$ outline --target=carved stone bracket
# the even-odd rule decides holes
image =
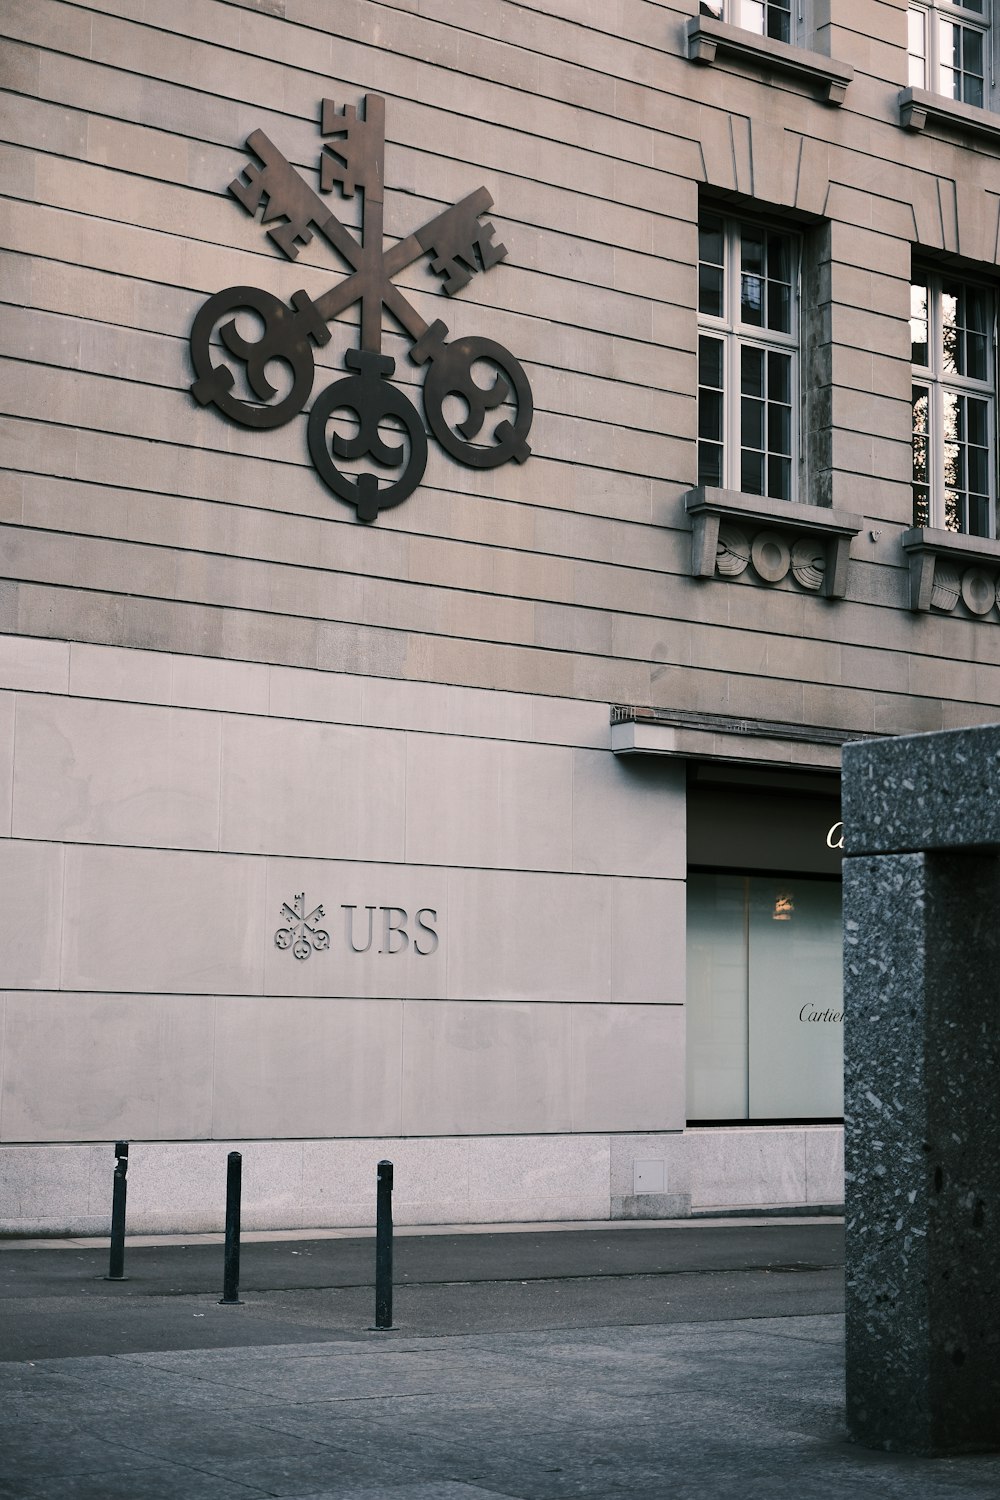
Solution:
[[[822,100],[834,106],[842,105],[855,70],[823,55],[749,32],[741,28],[702,15],[688,19],[686,29],[688,56],[691,61],[703,65],[713,64],[720,55],[810,83],[815,86]]]
[[[918,88],[908,87],[899,92],[900,126],[911,131],[922,131],[928,123],[974,136],[1000,146],[1000,120],[989,111]]]
[[[1000,621],[1000,542],[952,532],[925,528],[912,528],[902,535],[901,544],[909,559],[910,579],[910,608],[915,611],[951,613],[961,600],[970,615],[981,618],[989,617],[994,624]]]
[[[842,598],[846,592],[851,539],[863,528],[863,518],[840,510],[776,500],[703,486],[688,493],[685,504],[692,523],[691,574],[695,577],[735,577],[752,567],[758,578],[767,583],[778,583],[790,573],[801,588],[831,598]]]

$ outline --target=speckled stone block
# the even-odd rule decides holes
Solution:
[[[978,809],[972,790],[995,798],[1000,728],[853,746],[845,759],[845,820],[854,854],[844,862],[845,982],[845,1154],[847,1237],[847,1420],[851,1438],[868,1446],[931,1454],[1000,1448],[1000,952],[1000,860],[983,849],[998,810]],[[919,847],[904,853],[869,852],[894,843]],[[897,816],[891,795],[894,781],[899,801],[915,805]],[[949,812],[948,780],[958,787]],[[934,850],[919,849],[921,839],[938,843]],[[963,836],[976,848],[959,853]]]
[[[842,808],[846,856],[1000,846],[1000,724],[846,744],[842,753]]]

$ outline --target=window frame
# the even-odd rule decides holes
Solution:
[[[699,13],[702,17],[732,25],[752,35],[793,46],[801,44],[803,28],[802,0],[788,0],[787,5],[780,0],[699,0]],[[770,24],[781,17],[787,17],[787,34],[783,34],[781,29],[770,30]],[[753,11],[761,11],[761,25],[747,24],[753,17]]]
[[[955,103],[983,109],[991,109],[995,82],[992,0],[982,0],[982,11],[977,11],[959,0],[908,0],[907,31],[908,84],[912,88],[929,92]],[[946,60],[942,31],[944,25],[958,27],[965,33],[978,34],[982,39],[982,76],[963,67],[956,72]],[[981,77],[981,98],[967,98],[964,85],[956,92],[943,86],[945,72],[954,74],[956,78]],[[922,50],[915,50],[913,43],[913,25],[919,17],[922,34]]]
[[[913,526],[988,540],[997,537],[998,441],[997,414],[997,286],[986,279],[916,262],[911,273],[911,399],[915,416],[911,423],[912,485]],[[963,463],[963,486],[948,486],[946,468],[949,439],[944,428],[947,398],[983,401],[986,405],[986,517],[984,530],[972,529],[969,507],[971,495],[984,493],[971,490],[967,463]],[[945,328],[944,303],[948,286],[985,294],[988,299],[985,321],[985,336],[986,376],[981,378],[947,369]],[[949,489],[965,496],[965,508],[961,526],[949,523]],[[920,342],[913,335],[926,322],[926,364],[919,364],[912,353]],[[926,420],[923,428],[917,427],[917,389],[927,392]],[[926,286],[926,318],[918,316],[915,291]],[[966,450],[985,446],[971,441],[967,421],[964,437],[951,439]],[[918,440],[926,440],[925,478],[917,463]],[[926,515],[918,495],[918,488],[927,490]],[[953,326],[966,330],[968,323]]]
[[[748,213],[726,212],[722,207],[707,201],[700,206],[698,221],[697,378],[697,484],[776,501],[798,503],[801,497],[801,364],[803,235],[779,221]],[[743,242],[746,229],[768,236],[780,236],[787,242],[790,261],[789,285],[789,331],[743,321],[742,314]],[[789,356],[788,398],[789,436],[787,456],[769,446],[769,407],[785,406],[786,402],[762,398],[764,449],[743,446],[743,401],[759,399],[745,394],[742,382],[743,351],[761,349],[768,372],[770,353]],[[721,432],[721,472],[717,475],[704,472],[702,462],[703,445],[720,446],[713,438],[702,435],[702,392],[721,390],[702,383],[702,351],[705,338],[722,343]],[[709,219],[721,225],[723,246],[722,279],[722,311],[719,316],[703,310],[702,268],[719,264],[702,260],[701,239],[704,226]],[[744,488],[744,453],[763,453],[763,486],[760,490]],[[788,458],[788,493],[771,494],[768,471],[770,458]],[[765,288],[772,278],[763,276]]]

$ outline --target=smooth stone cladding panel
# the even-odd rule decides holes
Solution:
[[[844,760],[845,1080],[845,1147],[847,1238],[847,1406],[850,1435],[871,1446],[936,1453],[1000,1446],[1000,1107],[996,1090],[1000,1069],[1000,863],[995,852],[999,843],[1000,726],[845,746]]]
[[[213,1220],[212,1184],[181,1190],[180,1176],[206,1168],[181,1142],[259,1142],[280,1181],[301,1177],[290,1157],[311,1141],[336,1179],[338,1139],[364,1154],[368,1139],[472,1137],[464,1168],[490,1181],[488,1137],[519,1138],[492,1190],[462,1190],[459,1219],[607,1216],[608,1173],[598,1194],[578,1170],[575,1139],[614,1132],[679,1130],[684,1124],[684,776],[677,766],[624,766],[611,754],[607,707],[556,700],[4,637],[0,642],[0,819],[3,823],[0,949],[5,954],[0,1132],[7,1172],[26,1182],[35,1156],[58,1184],[51,1215],[27,1193],[24,1224],[84,1230],[94,1217],[75,1154],[83,1144],[132,1139],[130,1223],[187,1228]],[[314,1195],[303,1177],[302,1203],[277,1205],[267,1185],[248,1195],[250,1225],[365,1222],[353,1197]],[[440,1143],[413,1157],[408,1187],[417,1220],[450,1218],[451,1187]],[[330,945],[301,961],[275,943],[283,909],[304,891],[307,911],[323,902]],[[138,1164],[146,1160],[163,1195],[144,1206]]]

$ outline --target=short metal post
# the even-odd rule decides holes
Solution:
[[[114,1172],[109,1270],[105,1280],[122,1281],[129,1279],[124,1275],[124,1248],[126,1217],[127,1175],[129,1145],[127,1141],[118,1141],[115,1145],[116,1164]]]
[[[393,1187],[393,1163],[387,1159],[378,1162],[377,1185],[375,1329],[392,1329],[393,1255],[392,1191]]]
[[[224,1287],[220,1304],[242,1305],[239,1293],[241,1182],[242,1157],[240,1152],[229,1152],[227,1159],[227,1184],[224,1259]]]

